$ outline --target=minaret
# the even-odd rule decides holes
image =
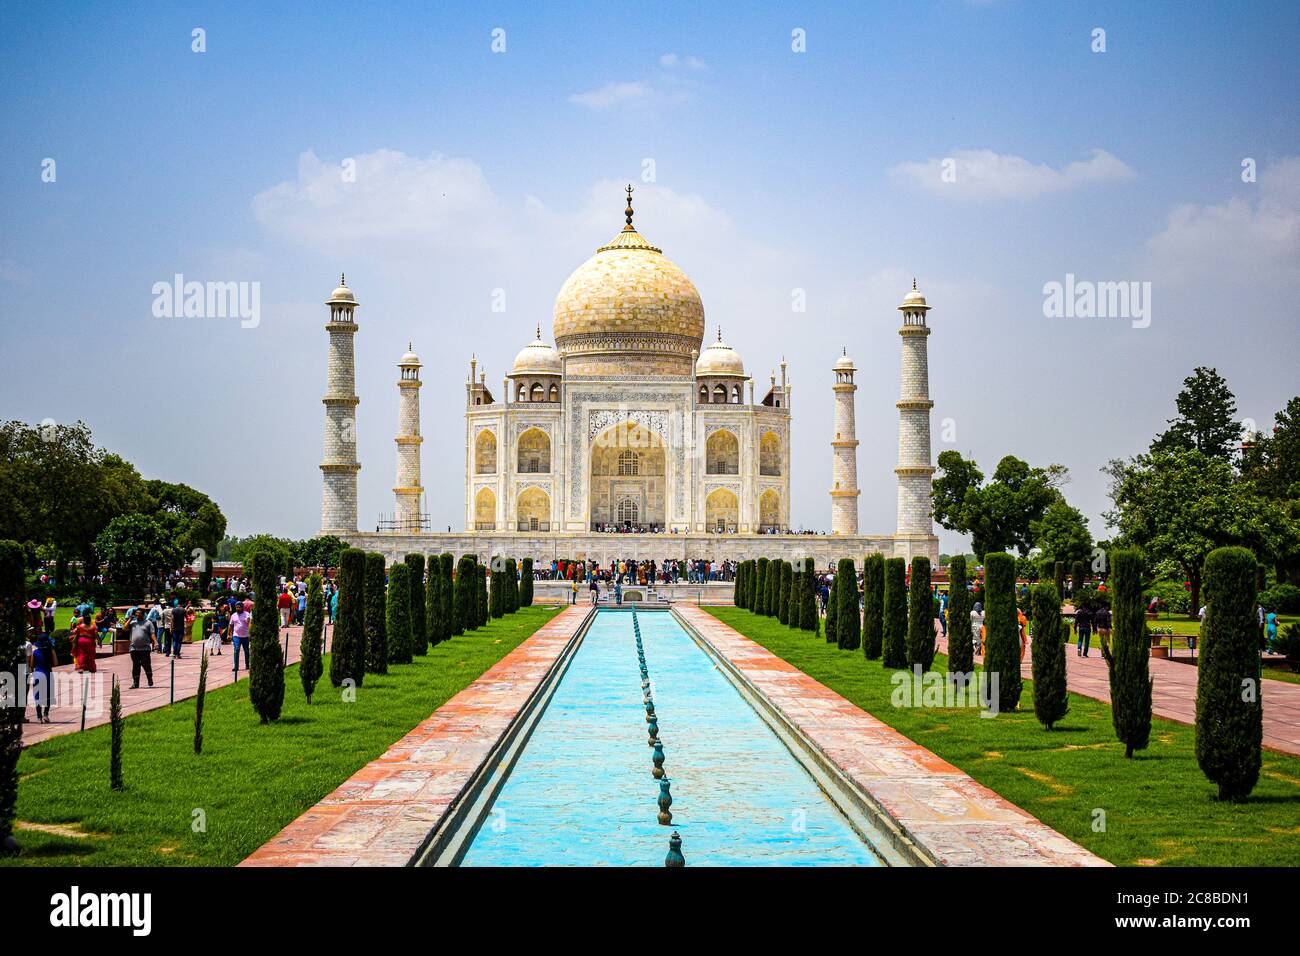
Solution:
[[[421,384],[420,373],[421,364],[408,342],[408,350],[399,362],[399,404],[397,444],[397,464],[396,485],[393,489],[396,497],[395,524],[396,530],[409,533],[424,530],[420,508],[423,491],[421,484],[421,444],[419,400]]]
[[[935,549],[932,522],[933,504],[931,495],[933,468],[931,457],[930,415],[933,403],[928,394],[928,364],[927,341],[931,331],[927,324],[928,305],[913,279],[913,286],[898,309],[903,313],[903,324],[899,331],[902,340],[900,400],[896,403],[900,416],[898,465],[895,470],[898,477],[898,496],[896,540],[908,556],[917,553],[928,554]]]
[[[833,366],[835,381],[833,388],[835,395],[835,436],[832,442],[833,455],[832,472],[833,486],[830,492],[832,503],[832,533],[836,535],[858,535],[858,498],[860,493],[857,481],[857,445],[855,419],[855,393],[857,389],[854,379],[855,367],[844,349],[842,356]]]
[[[360,400],[355,393],[354,338],[357,329],[354,313],[358,303],[341,275],[340,284],[326,304],[330,307],[330,318],[325,328],[329,334],[327,390],[323,400],[326,412],[323,461],[320,466],[323,476],[322,533],[350,534],[357,532],[357,474],[361,467],[356,456],[356,408]]]

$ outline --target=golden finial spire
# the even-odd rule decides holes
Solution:
[[[720,344],[722,342],[722,338],[720,324],[719,324],[717,328],[717,340]]]
[[[625,213],[626,224],[623,231],[629,232],[634,230],[632,223],[633,221],[633,211],[632,200],[633,186],[629,183],[626,188],[627,202]]]
[[[917,291],[917,281],[915,277],[914,276],[912,283],[912,287],[913,291]]]
[[[340,285],[346,287],[346,281],[345,274],[341,273],[340,281]]]

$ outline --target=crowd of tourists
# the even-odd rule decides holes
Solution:
[[[590,584],[594,580],[609,584],[633,584],[641,586],[660,584],[727,582],[734,580],[737,562],[730,560],[725,561],[666,559],[662,561],[615,559],[604,565],[593,560],[577,561],[553,559],[548,566],[541,564],[534,567],[534,578],[540,580],[564,580]]]

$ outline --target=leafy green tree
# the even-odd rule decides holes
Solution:
[[[341,553],[349,545],[336,535],[320,535],[297,543],[293,548],[296,563],[302,567],[330,569],[339,567]]]
[[[1115,550],[1109,556],[1109,589],[1112,596],[1112,648],[1103,640],[1100,648],[1108,667],[1113,725],[1118,739],[1126,745],[1126,759],[1148,746],[1151,724],[1152,679],[1149,674],[1150,643],[1146,629],[1144,604],[1142,598],[1142,556],[1137,550]]]
[[[346,680],[353,680],[358,687],[364,674],[366,653],[365,616],[366,601],[365,588],[365,552],[357,548],[348,548],[341,553],[338,580],[339,591],[337,617],[334,625],[333,644],[330,665],[330,679],[334,687],[341,687]]]
[[[271,554],[259,552],[253,557],[252,580],[254,603],[250,633],[250,656],[249,698],[262,723],[266,724],[279,718],[284,700],[284,661],[279,642],[279,623],[276,603],[277,593],[277,569]]]
[[[533,561],[531,557],[522,558],[522,563],[519,588],[519,607],[532,607],[534,595],[534,572]]]
[[[1197,367],[1191,376],[1184,379],[1183,388],[1175,399],[1178,416],[1168,422],[1170,427],[1152,442],[1151,452],[1195,449],[1206,457],[1231,461],[1237,454],[1243,428],[1238,420],[1235,397],[1215,368]]]
[[[108,576],[110,580],[133,589],[137,593],[142,593],[149,574],[173,571],[183,563],[184,557],[168,529],[157,518],[142,514],[124,514],[112,519],[95,540],[95,550],[102,559],[108,562]]]
[[[919,664],[923,672],[931,670],[935,653],[935,641],[930,563],[927,556],[914,556],[912,560],[908,604],[909,615],[906,648],[908,668],[913,669]]]
[[[884,567],[883,606],[883,648],[882,663],[885,668],[900,669],[907,667],[906,635],[908,624],[906,562],[903,557],[886,559]]]
[[[948,648],[948,670],[950,674],[968,675],[974,672],[973,646],[974,638],[970,616],[972,603],[967,586],[967,561],[964,555],[952,558],[949,567]]]
[[[306,699],[309,705],[316,685],[323,673],[324,598],[322,578],[318,572],[309,576],[307,584],[307,599],[304,615],[300,646],[299,674]]]
[[[385,638],[390,662],[396,664],[409,664],[413,661],[411,629],[411,567],[403,562],[394,565],[389,572],[385,625]]]
[[[253,559],[257,553],[266,553],[271,555],[275,574],[290,577],[294,570],[294,550],[290,541],[267,534],[252,536],[244,542],[241,550],[244,575],[252,577]]]
[[[987,675],[997,675],[1000,713],[1017,710],[1022,691],[1022,680],[1020,672],[1020,642],[1015,591],[1014,557],[1005,553],[991,553],[985,556],[985,615],[986,650],[984,669]]]
[[[26,591],[25,558],[22,546],[14,540],[0,540],[0,669],[13,674],[18,673],[26,640]],[[22,749],[22,726],[24,711],[18,704],[18,695],[10,693],[0,707],[0,852],[12,852],[18,847],[12,836],[18,783],[17,765]]]
[[[1256,561],[1250,552],[1241,548],[1224,548],[1213,551],[1205,561],[1207,615],[1201,636],[1201,658],[1198,670],[1196,706],[1196,752],[1198,763],[1207,778],[1218,786],[1219,800],[1240,801],[1249,795],[1258,781],[1262,762],[1262,710],[1259,649],[1256,622],[1254,585]]]
[[[860,597],[855,564],[852,558],[839,559],[835,581],[840,587],[836,618],[836,638],[838,647],[842,650],[857,650],[861,645]]]
[[[409,581],[409,614],[410,618],[409,631],[409,643],[412,656],[423,656],[427,654],[429,640],[425,612],[425,571],[424,556],[419,553],[410,553],[405,556],[405,564],[410,568]]]
[[[971,536],[977,553],[1015,549],[1024,557],[1035,544],[1033,528],[1041,523],[1049,507],[1062,499],[1059,487],[1067,478],[1068,472],[1063,466],[1055,464],[1036,469],[1014,456],[1006,456],[998,464],[990,482],[985,486],[983,474],[974,461],[966,460],[957,451],[944,451],[938,457],[940,474],[934,480],[932,490],[935,520],[943,527]]]
[[[385,559],[382,554],[371,552],[365,555],[365,611],[364,615],[365,653],[365,672],[383,674],[387,672],[389,662],[398,663],[406,648],[389,646],[386,626],[387,612]],[[403,584],[410,586],[404,577]],[[394,651],[399,656],[395,660]]]
[[[1060,611],[1061,597],[1052,584],[1037,584],[1032,591],[1033,613],[1032,659],[1033,695],[1035,714],[1040,723],[1050,731],[1056,723],[1065,717],[1069,710],[1066,673],[1065,644]]]
[[[1040,520],[1031,524],[1031,537],[1040,552],[1037,562],[1044,577],[1053,572],[1056,562],[1088,561],[1093,554],[1094,543],[1085,518],[1079,510],[1071,506],[1062,499],[1049,505]]]
[[[1284,408],[1276,414],[1272,434],[1254,434],[1243,452],[1242,474],[1260,495],[1269,499],[1288,517],[1293,527],[1300,526],[1300,395],[1289,400]],[[1278,583],[1300,584],[1300,535],[1290,537],[1277,554],[1265,556],[1274,563]]]
[[[864,561],[862,641],[865,659],[870,660],[879,659],[883,652],[884,599],[884,573],[885,559],[882,553],[874,553],[867,556]]]

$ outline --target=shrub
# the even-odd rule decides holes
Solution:
[[[838,647],[842,650],[857,650],[861,645],[860,595],[857,582],[855,562],[850,558],[843,558],[838,563],[836,581],[841,583],[839,600],[836,619],[837,623],[836,639]]]
[[[1015,592],[1015,560],[1009,553],[990,553],[984,558],[986,599],[985,610],[986,651],[984,669],[988,675],[997,675],[999,711],[1004,712],[1014,711],[1018,706],[1022,690],[1022,681],[1020,671],[1020,643]]]
[[[1293,623],[1283,628],[1274,643],[1274,650],[1285,656],[1293,672],[1300,672],[1300,625]]]
[[[1077,595],[1082,591],[1086,579],[1085,564],[1082,560],[1074,560],[1071,565],[1071,591],[1072,595]]]
[[[299,673],[306,700],[310,705],[313,691],[323,671],[322,650],[324,627],[324,600],[322,579],[320,573],[313,573],[307,580],[307,599],[300,645]]]
[[[885,559],[884,567],[884,582],[882,592],[883,614],[882,639],[882,666],[899,670],[907,666],[906,634],[907,630],[907,602],[906,563],[903,557]]]
[[[417,553],[410,553],[405,556],[405,564],[410,568],[409,583],[410,633],[409,642],[411,655],[426,656],[429,641],[425,611],[425,570],[424,555]]]
[[[412,662],[410,567],[403,563],[394,565],[390,571],[386,606],[385,627],[385,638],[389,659],[393,664],[407,664]]]
[[[1144,608],[1154,598],[1158,599],[1162,608],[1173,614],[1188,614],[1190,610],[1190,593],[1181,581],[1161,580],[1155,582],[1144,590],[1143,594]]]
[[[534,594],[534,571],[532,558],[526,557],[522,561],[521,575],[519,585],[519,607],[532,607]]]
[[[25,557],[22,545],[12,540],[2,540],[0,544],[0,668],[7,669],[17,663],[26,640],[26,599]],[[8,707],[0,707],[0,841],[11,841],[18,784],[17,763],[22,750],[22,727],[23,711],[14,699]]]
[[[950,674],[971,675],[974,671],[972,624],[970,616],[972,602],[970,593],[967,589],[967,563],[964,556],[953,557],[949,567],[948,646],[948,669]]]
[[[827,599],[825,623],[825,638],[828,643],[838,643],[838,636],[837,632],[839,612],[840,576],[837,571],[833,576]]]
[[[365,554],[361,549],[349,548],[341,552],[338,579],[339,588],[337,617],[334,625],[333,646],[330,663],[330,680],[334,687],[342,686],[345,680],[351,680],[359,687],[364,670],[366,651],[364,622],[365,608]]]
[[[1257,782],[1261,768],[1262,716],[1259,681],[1260,665],[1254,591],[1257,562],[1252,553],[1242,547],[1218,548],[1207,556],[1204,566],[1204,586],[1207,614],[1201,633],[1201,658],[1198,668],[1195,747],[1198,764],[1208,779],[1217,785],[1220,800],[1240,801],[1250,794]]]
[[[931,569],[928,557],[913,556],[911,567],[908,608],[909,614],[906,648],[908,668],[913,669],[919,664],[923,672],[930,670],[935,656],[934,605],[931,583]]]
[[[385,559],[382,554],[370,552],[365,555],[365,610],[364,614],[365,654],[365,673],[387,673],[387,666],[395,649],[399,654],[404,652],[404,648],[390,648],[387,641],[386,622],[387,613]]]
[[[1069,711],[1066,672],[1065,643],[1060,613],[1061,599],[1054,585],[1038,584],[1032,589],[1033,617],[1032,656],[1033,698],[1035,714],[1040,723],[1050,731]]]
[[[442,614],[441,588],[442,584],[441,563],[438,555],[428,555],[424,598],[426,627],[430,644],[435,646],[445,639],[446,622]]]
[[[203,738],[202,729],[203,710],[206,690],[206,682],[208,667],[208,655],[205,647],[201,653],[199,677],[195,700],[194,739],[193,744],[195,755],[201,755]]]
[[[815,563],[813,558],[809,557],[804,559],[803,572],[801,576],[802,592],[802,609],[800,615],[800,625],[803,630],[817,633],[820,625],[820,618],[817,605]]]
[[[865,658],[869,660],[879,659],[883,653],[884,565],[884,556],[878,552],[866,557],[864,561],[862,643]]]
[[[780,559],[778,563],[778,595],[776,615],[779,622],[788,625],[789,619],[789,610],[792,579],[792,568],[789,562]]]
[[[439,559],[439,569],[442,580],[439,590],[439,595],[442,608],[441,612],[443,621],[443,640],[462,633],[463,629],[457,605],[457,597],[454,578],[454,556],[450,553],[443,553]]]
[[[284,660],[279,643],[279,624],[276,604],[278,568],[275,556],[267,551],[260,551],[254,554],[252,561],[252,579],[255,596],[250,632],[249,654],[250,658],[249,697],[254,709],[264,725],[279,718],[284,701]]]
[[[1278,613],[1289,614],[1300,613],[1300,587],[1285,582],[1276,584],[1272,587],[1260,592],[1257,600],[1266,608],[1274,608]]]
[[[1112,595],[1112,648],[1102,641],[1102,653],[1108,667],[1113,724],[1117,737],[1126,747],[1125,758],[1131,758],[1135,750],[1145,749],[1148,745],[1151,722],[1151,697],[1152,681],[1149,675],[1150,644],[1146,629],[1141,589],[1142,564],[1140,552],[1133,550],[1117,550],[1109,555],[1109,582]]]
[[[518,611],[520,604],[519,581],[517,564],[515,558],[507,558],[505,569],[505,613],[512,614]]]

